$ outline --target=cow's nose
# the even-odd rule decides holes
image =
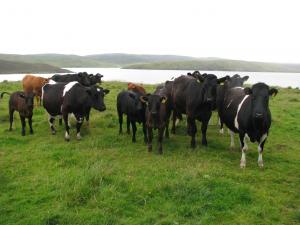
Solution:
[[[262,118],[263,118],[263,114],[261,113],[255,113],[255,118],[259,119]]]

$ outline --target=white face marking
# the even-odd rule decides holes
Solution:
[[[241,108],[244,102],[249,96],[250,95],[246,95],[238,106],[237,112],[234,122],[234,126],[235,124],[236,129],[239,129],[238,119],[238,115]]]
[[[63,98],[67,92],[76,84],[79,82],[76,81],[72,81],[74,82],[71,82],[65,85],[63,92]]]

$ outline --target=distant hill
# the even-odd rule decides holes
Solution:
[[[186,56],[168,55],[144,55],[134,54],[114,53],[110,53],[108,54],[88,55],[86,56],[87,58],[103,62],[120,66],[135,64],[140,63],[144,63],[163,62],[170,62],[188,60],[192,60],[197,58],[195,58]]]
[[[62,73],[71,72],[71,71],[64,69],[63,69],[50,65],[38,63],[29,63],[13,61],[3,60],[0,59],[0,74],[5,74],[24,73]]]
[[[172,70],[194,70],[215,71],[236,71],[259,72],[300,72],[300,64],[292,64],[272,63],[256,62],[236,60],[223,59],[213,58],[206,58],[208,59],[203,59],[184,61],[169,62],[147,63],[131,65],[123,67],[125,69],[149,69]]]

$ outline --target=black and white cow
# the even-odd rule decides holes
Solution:
[[[56,115],[62,115],[65,125],[66,131],[65,136],[65,140],[68,141],[70,140],[69,132],[68,117],[68,113],[73,113],[77,121],[76,127],[77,129],[77,139],[81,139],[80,130],[84,118],[89,112],[91,108],[93,108],[99,111],[103,111],[107,108],[104,103],[104,96],[109,93],[109,90],[101,88],[96,86],[86,87],[75,81],[68,83],[50,83],[43,86],[42,91],[42,99],[44,108],[46,109],[50,116],[49,121],[52,134],[56,133],[53,123]]]
[[[225,101],[223,100],[227,98],[228,91],[232,88],[239,88],[243,87],[244,82],[248,80],[249,76],[247,76],[241,77],[240,75],[236,74],[226,80],[223,85],[218,85],[217,89],[216,106],[218,111],[220,127],[220,133],[224,133],[222,118],[222,114],[224,102]]]
[[[257,83],[252,86],[252,88],[232,88],[228,91],[227,96],[224,100],[222,116],[222,120],[228,128],[232,131],[231,136],[231,147],[234,143],[233,140],[233,132],[239,134],[240,141],[242,153],[240,167],[243,168],[246,166],[246,151],[248,147],[245,141],[247,135],[249,137],[251,142],[258,142],[258,151],[259,155],[258,160],[258,165],[263,168],[263,163],[262,154],[265,142],[267,138],[271,124],[271,113],[269,109],[269,96],[278,94],[278,90],[274,88],[269,89],[269,86],[263,83]]]

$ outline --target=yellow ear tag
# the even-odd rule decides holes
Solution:
[[[167,100],[168,99],[163,99],[162,102],[162,104],[165,104]]]

